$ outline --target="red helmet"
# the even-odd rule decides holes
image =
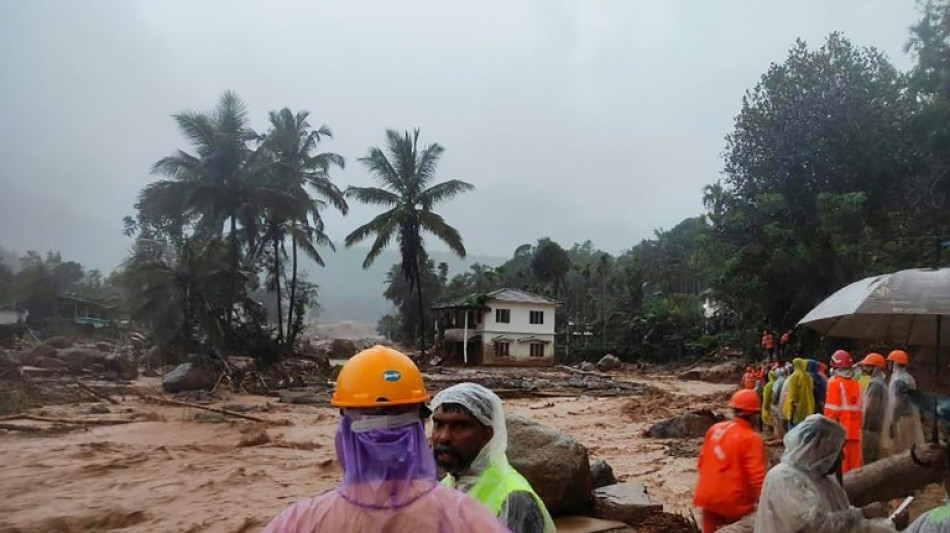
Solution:
[[[832,356],[831,361],[831,368],[852,368],[853,366],[852,358],[849,352],[842,350],[836,350]]]
[[[761,406],[759,397],[755,390],[751,389],[741,389],[732,395],[729,405],[734,409],[745,412],[757,412],[761,410]]]

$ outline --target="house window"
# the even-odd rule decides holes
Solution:
[[[545,345],[542,343],[530,343],[530,357],[544,357],[545,353]]]
[[[500,357],[508,357],[510,354],[510,342],[495,342],[494,344],[495,356]]]
[[[544,324],[544,311],[530,311],[529,320],[530,324],[535,325],[540,325]]]
[[[510,323],[510,309],[495,309],[495,321],[498,323],[506,323],[504,324]]]

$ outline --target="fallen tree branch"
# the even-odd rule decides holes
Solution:
[[[90,425],[109,425],[124,424],[136,422],[136,420],[124,419],[103,419],[59,418],[55,418],[22,413],[18,414],[10,415],[0,417],[0,420],[29,420],[52,423],[65,424]]]
[[[161,404],[198,409],[253,421],[268,424],[274,424],[275,422],[266,419],[232,411],[220,408],[213,407],[187,402],[145,395],[141,395],[143,400],[150,401]]]
[[[109,396],[93,388],[82,383],[83,382],[76,381],[76,385],[81,389],[86,392],[91,394],[96,397],[105,400],[114,405],[119,405],[119,402],[115,400]]]
[[[702,363],[715,356],[718,352],[718,348],[714,349],[707,354],[703,356],[693,363],[685,368],[682,372],[687,372],[694,369]]]
[[[611,375],[605,373],[585,371],[577,369],[563,365],[558,365],[554,368],[562,371],[566,371],[577,374],[611,380],[613,379]]]
[[[40,432],[44,431],[44,428],[14,424],[0,423],[0,430],[8,430],[28,432]]]

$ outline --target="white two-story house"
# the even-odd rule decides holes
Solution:
[[[490,293],[472,295],[434,307],[438,314],[439,337],[443,351],[449,357],[465,364],[532,366],[554,364],[555,334],[555,313],[558,302],[542,296],[515,289],[501,289]]]

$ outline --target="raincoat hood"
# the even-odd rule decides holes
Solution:
[[[821,415],[811,415],[789,432],[784,438],[785,451],[782,457],[782,462],[800,470],[807,472],[813,476],[822,477],[826,475],[834,465],[845,443],[846,435],[844,428],[832,420]]]
[[[804,372],[808,371],[808,368],[810,361],[806,359],[800,358],[796,358],[792,360],[793,372],[797,371]]]
[[[508,440],[505,413],[501,399],[492,391],[480,385],[472,383],[461,383],[445,389],[436,395],[430,407],[434,411],[444,404],[457,404],[462,406],[484,425],[493,427],[493,436],[482,448],[467,470],[456,478],[449,474],[442,483],[470,494],[499,516],[500,521],[510,527],[514,524],[522,524],[522,517],[526,516],[529,506],[522,504],[511,504],[507,498],[511,492],[529,492],[540,513],[540,523],[532,524],[530,531],[542,530],[546,533],[556,533],[556,527],[542,500],[531,487],[529,482],[509,464],[506,454]]]
[[[470,472],[475,478],[486,470],[491,463],[507,462],[506,452],[508,440],[504,409],[500,398],[490,390],[480,385],[472,383],[462,383],[448,388],[437,394],[430,405],[433,412],[444,404],[457,404],[462,406],[472,414],[483,425],[493,427],[493,436],[489,441],[480,451],[469,467]]]

